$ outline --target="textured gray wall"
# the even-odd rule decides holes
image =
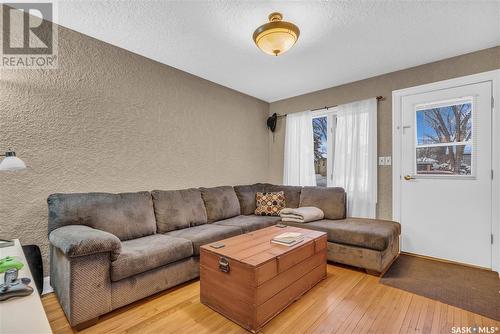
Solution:
[[[275,113],[281,114],[302,111],[332,105],[347,103],[381,95],[386,98],[378,104],[378,155],[383,156],[392,155],[392,91],[405,88],[500,68],[500,46],[452,58],[363,80],[283,100],[270,103],[270,114]],[[377,216],[386,219],[392,219],[392,166],[378,166],[378,203]],[[283,168],[285,121],[279,120],[274,141],[270,139],[270,182],[282,182]],[[333,67],[339,64],[332,64]]]
[[[12,146],[31,169],[16,173],[0,173],[0,238],[20,238],[22,243],[40,245],[47,260],[47,195],[56,192],[87,192],[92,191],[115,192],[240,184],[266,181],[268,174],[268,138],[265,123],[269,107],[267,103],[67,29],[59,28],[59,56],[60,66],[58,70],[0,70],[0,151]]]

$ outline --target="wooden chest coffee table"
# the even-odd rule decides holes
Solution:
[[[326,277],[326,264],[327,244],[326,233],[293,227],[280,228],[273,226],[264,229],[219,241],[226,246],[218,249],[211,247],[215,243],[202,246],[200,252],[200,290],[201,302],[252,332],[256,332],[275,316],[300,297],[320,281]],[[300,232],[305,236],[304,240],[300,243],[290,247],[271,243],[271,238],[285,232]]]

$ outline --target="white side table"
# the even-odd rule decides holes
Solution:
[[[17,257],[25,265],[19,272],[18,278],[27,277],[31,279],[30,285],[35,290],[31,295],[23,297],[18,297],[7,300],[0,303],[0,333],[5,334],[23,333],[38,334],[52,333],[50,325],[47,318],[40,298],[36,288],[19,240],[15,239],[15,246],[0,248],[0,259],[9,256]],[[0,279],[3,284],[3,274],[0,274]]]

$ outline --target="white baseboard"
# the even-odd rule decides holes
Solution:
[[[42,295],[49,294],[47,293],[52,293],[54,291],[50,284],[50,276],[47,276],[43,278],[43,288]]]

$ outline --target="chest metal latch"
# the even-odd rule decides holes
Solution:
[[[229,262],[225,257],[220,257],[219,260],[219,269],[221,272],[228,273],[230,271],[230,267]]]

